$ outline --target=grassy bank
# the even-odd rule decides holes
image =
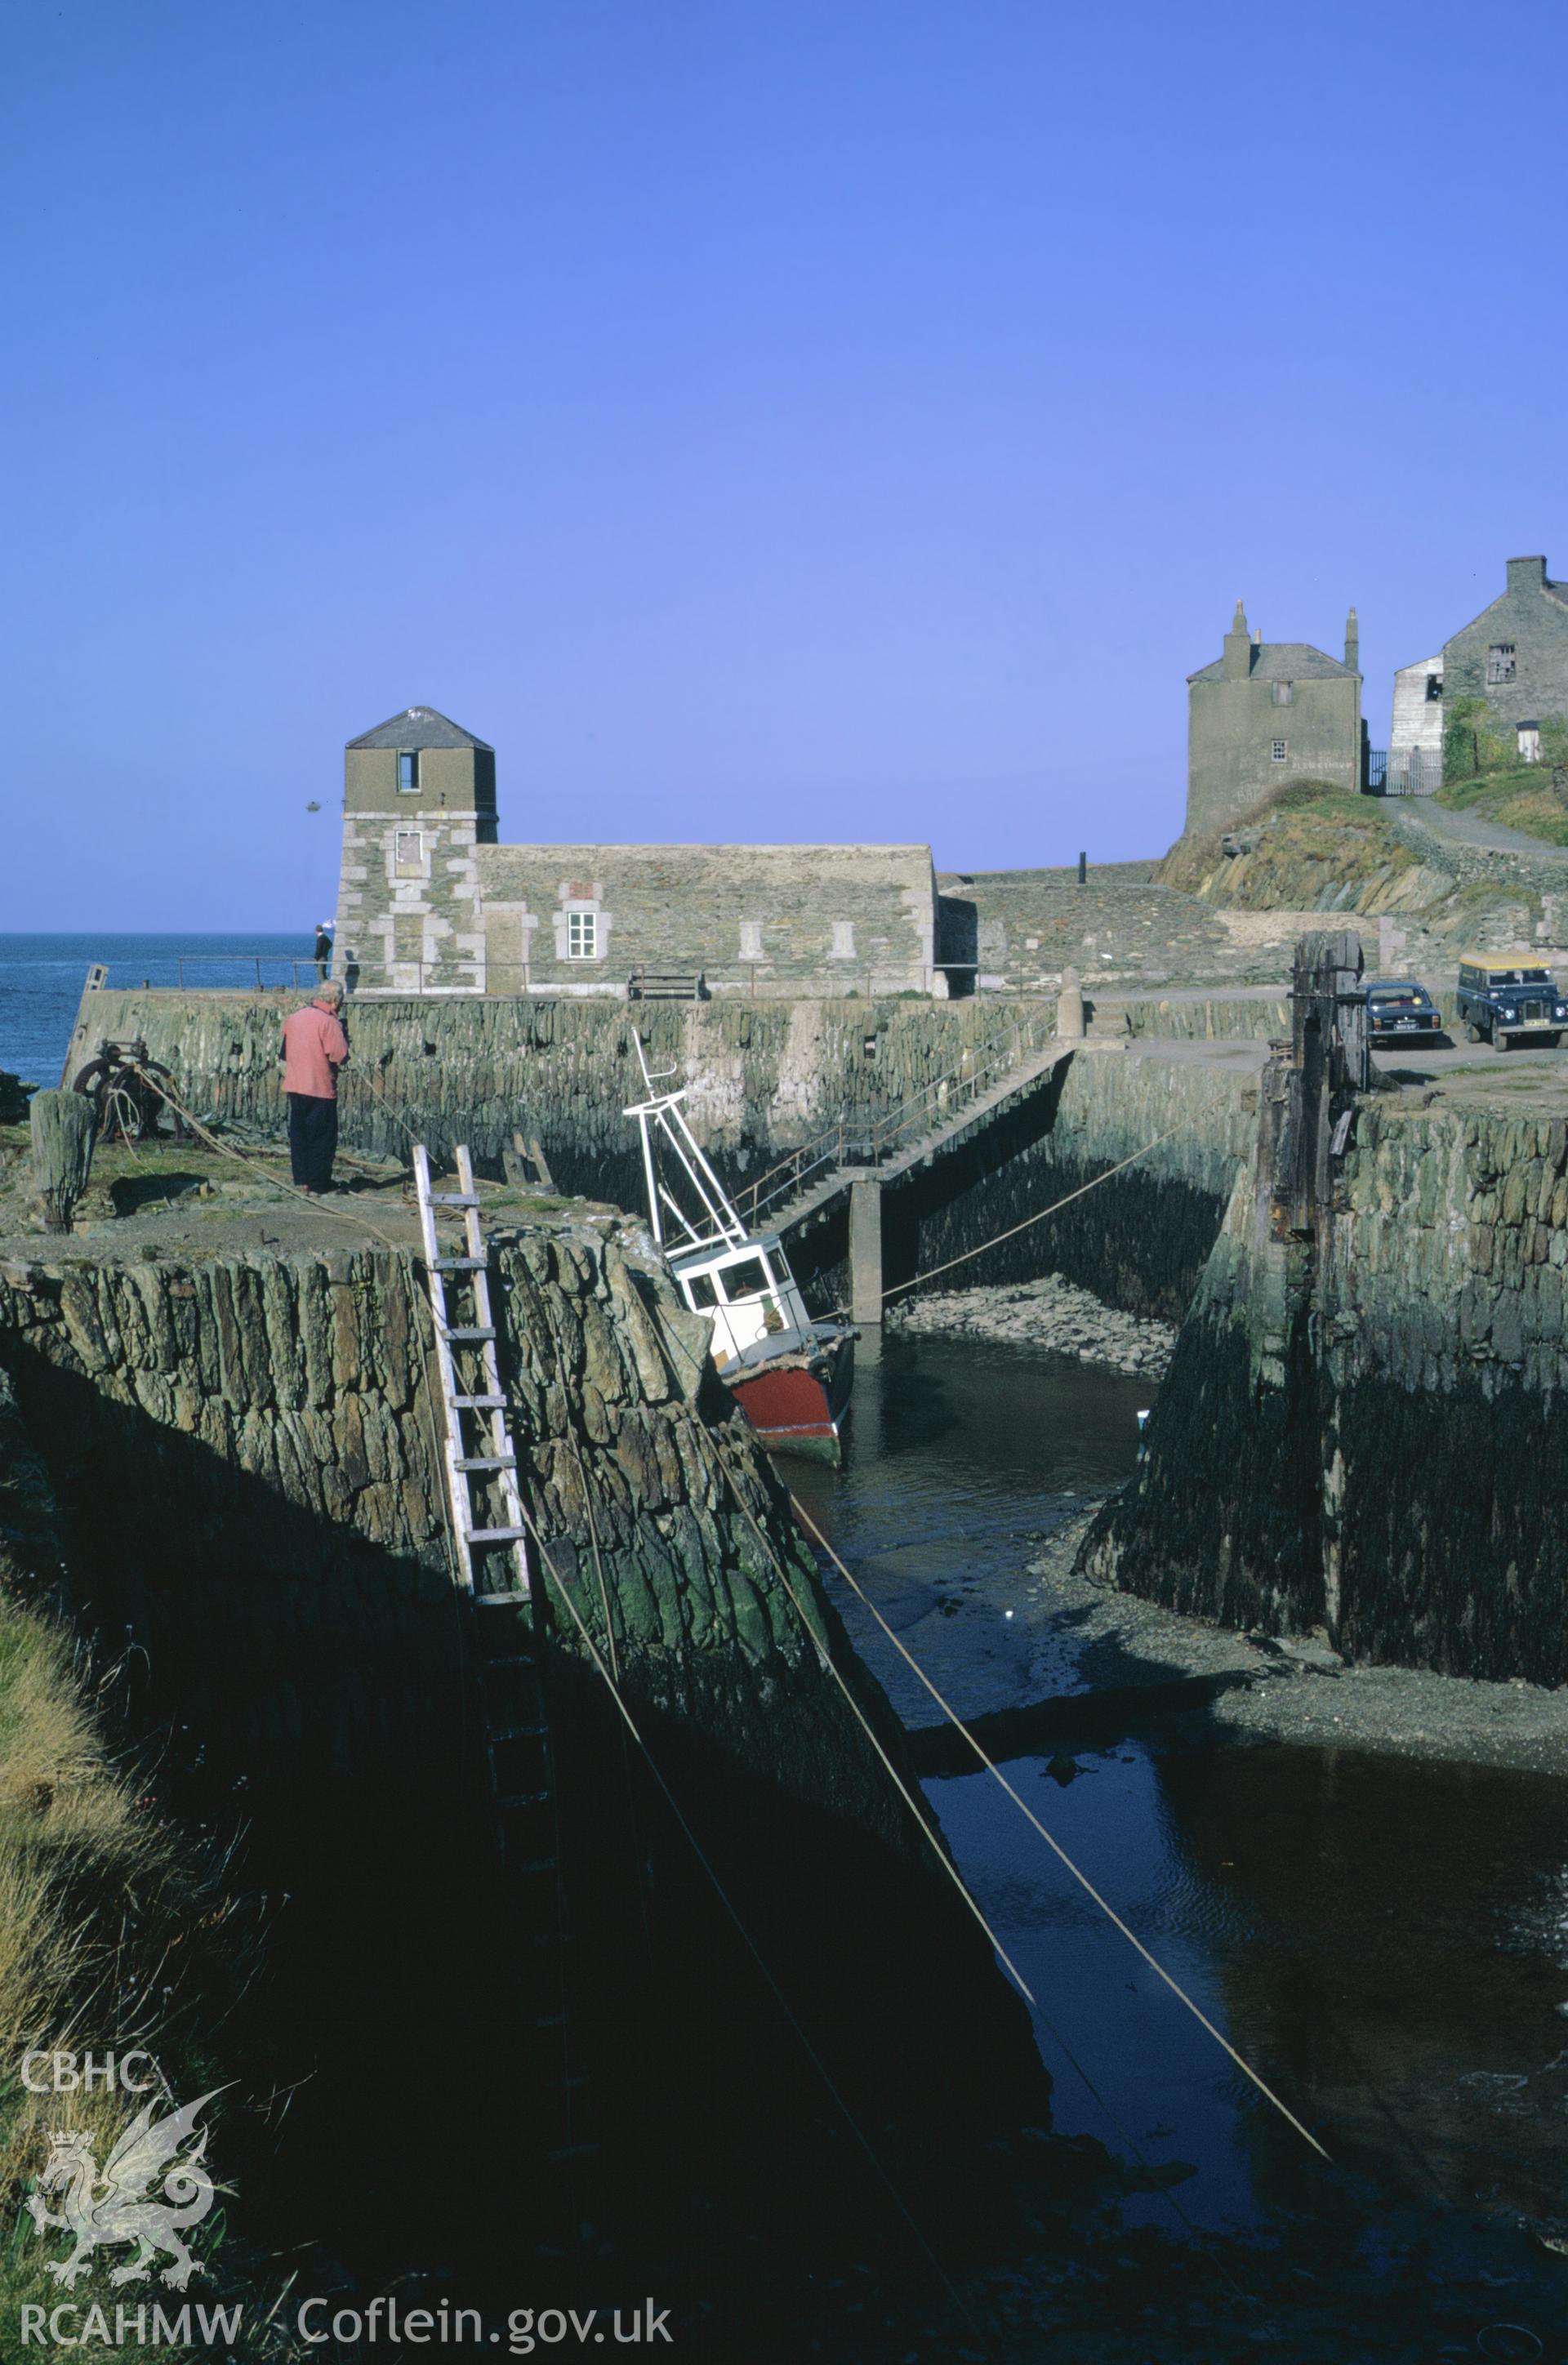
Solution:
[[[112,2288],[108,2273],[135,2254],[124,2247],[96,2251],[90,2272],[68,2293],[45,2270],[70,2245],[56,2228],[38,2234],[25,2207],[58,2130],[79,2129],[90,2141],[99,2169],[144,2102],[185,2103],[234,2078],[234,2067],[215,2058],[211,2032],[233,1991],[229,1903],[111,1752],[94,1694],[73,1663],[71,1638],[35,1604],[39,1579],[50,1574],[50,1510],[0,1373],[0,2360],[23,2356],[21,2306],[106,2305],[112,2332],[116,2303],[158,2304],[176,2317],[185,2302],[243,2305],[252,2327],[263,2314],[224,2240],[224,2102],[207,2107],[214,2126],[207,2162],[219,2198],[191,2242],[207,2269],[182,2295],[154,2280]],[[96,2056],[145,2048],[166,2086],[163,2094],[31,2090],[21,2076],[24,2055],[59,2049]],[[104,2359],[142,2353],[111,2339],[92,2351]],[[164,2165],[145,2190],[148,2200],[161,2201]],[[174,2346],[162,2355],[210,2354]]]
[[[1437,792],[1435,801],[1454,810],[1473,812],[1555,846],[1568,846],[1568,805],[1551,788],[1550,768],[1538,764],[1492,771],[1447,783]]]

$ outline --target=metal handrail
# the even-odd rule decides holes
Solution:
[[[745,1190],[736,1194],[736,1206],[746,1210],[749,1226],[754,1229],[760,1212],[787,1194],[792,1194],[811,1173],[823,1166],[840,1166],[845,1163],[846,1136],[842,1117],[836,1126],[796,1149]]]
[[[300,987],[303,973],[311,981],[319,980],[321,966],[312,956],[274,953],[228,953],[190,950],[183,952],[155,953],[146,956],[151,965],[175,968],[174,986],[153,988],[146,978],[142,985],[149,991],[182,990],[186,986],[186,964],[194,969],[218,968],[241,969],[252,972],[258,991],[286,991]],[[263,966],[289,968],[290,985],[268,987],[263,976]],[[103,981],[108,978],[107,965],[94,965],[101,968]]]

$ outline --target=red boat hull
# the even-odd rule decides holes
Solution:
[[[727,1384],[756,1433],[768,1447],[837,1463],[840,1453],[839,1427],[848,1403],[853,1368],[853,1337],[846,1336],[825,1354],[813,1357],[810,1365],[801,1362],[765,1369]]]

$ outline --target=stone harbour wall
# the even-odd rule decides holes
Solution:
[[[887,1770],[921,1797],[897,1718],[844,1636],[768,1464],[705,1372],[703,1326],[677,1309],[666,1276],[604,1220],[542,1220],[493,1235],[492,1278],[522,1493],[547,1548],[549,1825],[524,1819],[515,1880],[498,1877],[476,1655],[507,1655],[509,1608],[464,1610],[448,1553],[426,1303],[407,1255],[377,1244],[310,1251],[80,1253],[84,1241],[0,1270],[0,1580],[64,1613],[112,1666],[129,1737],[171,1806],[233,1845],[225,1874],[262,1895],[269,1919],[256,1974],[274,2051],[297,2092],[284,2132],[286,2180],[306,2192],[304,2224],[344,2224],[340,2180],[308,2180],[351,2124],[383,2169],[347,2238],[383,2241],[393,2193],[418,2196],[405,2255],[493,2260],[522,2219],[540,2225],[562,2178],[549,2159],[566,2038],[524,1999],[565,1999],[575,2073],[593,2081],[596,2222],[678,2256],[692,2157],[709,2191],[793,2229],[844,2142],[838,2108],[801,2055],[756,1960],[804,2010],[817,2062],[914,2191],[928,2175],[980,2176],[999,2135],[1047,2119],[1050,2089],[1023,2012]],[[418,2114],[386,2068],[450,1994],[488,2002],[480,2079],[438,2079]],[[442,2217],[424,2177],[432,2148],[477,2164]],[[565,1591],[616,1674],[639,1738],[628,1734],[561,1598]],[[518,1976],[561,1917],[569,1967],[554,1989]],[[935,2099],[910,2105],[909,2060],[926,2062]]]
[[[140,1652],[171,1693],[201,1696],[213,1749],[249,1767],[286,1762],[355,1776],[424,1749],[450,1755],[464,1669],[441,1473],[441,1415],[424,1292],[406,1257],[368,1246],[315,1258],[233,1255],[124,1263],[79,1258],[10,1271],[0,1282],[0,1362],[61,1509],[73,1604],[84,1623]],[[596,1225],[523,1230],[496,1257],[522,1489],[554,1564],[602,1650],[605,1619],[631,1694],[834,1812],[851,1809],[904,1848],[907,1821],[824,1664],[836,1655],[885,1725],[891,1714],[848,1653],[767,1465],[743,1425],[722,1440],[742,1492],[799,1596],[803,1618],[720,1475],[696,1406],[704,1366],[701,1325],[677,1307],[666,1278]],[[585,1655],[571,1620],[556,1615],[562,1650]]]
[[[969,1060],[1011,1051],[1051,1016],[1055,1003],[982,1000],[958,1003],[807,1000],[736,1004],[648,1003],[467,996],[353,1002],[347,1014],[353,1055],[341,1089],[342,1137],[349,1145],[403,1158],[416,1138],[442,1156],[459,1141],[493,1164],[517,1127],[540,1137],[562,1187],[631,1207],[643,1204],[635,1127],[622,1112],[645,1093],[633,1045],[640,1035],[654,1070],[674,1070],[693,1129],[729,1180],[740,1181],[841,1118],[861,1131]],[[84,996],[66,1068],[73,1075],[100,1041],[143,1037],[152,1057],[167,1064],[192,1107],[280,1131],[285,1121],[276,1046],[294,996],[111,988]]]
[[[1296,913],[1254,916],[1260,925],[1242,930],[1194,895],[1150,881],[1151,864],[1093,866],[1081,887],[1074,870],[1054,869],[941,875],[941,948],[958,979],[977,972],[982,986],[1055,992],[1068,965],[1079,969],[1086,990],[1218,981],[1240,984],[1274,982],[1289,970],[1289,948],[1300,928]]]
[[[1256,1128],[1256,1078],[1247,1072],[1106,1047],[1076,1052],[1048,1084],[1001,1115],[929,1168],[919,1167],[884,1194],[884,1254],[889,1285],[980,1249],[939,1284],[949,1289],[1000,1285],[1057,1272],[1121,1311],[1170,1321],[1181,1318],[1205,1264],[1238,1167],[1249,1153]],[[1091,1183],[1097,1186],[1037,1223],[1027,1220]],[[1146,1151],[1103,1183],[1097,1178]]]
[[[641,1213],[644,1191],[634,1127],[622,1110],[644,1091],[634,1045],[641,1035],[650,1068],[685,1081],[689,1121],[727,1183],[740,1187],[842,1118],[850,1156],[877,1122],[946,1079],[1032,1046],[1054,1022],[1054,1003],[997,997],[942,1005],[915,1002],[627,1005],[475,998],[356,1003],[349,1014],[354,1057],[342,1082],[344,1142],[400,1158],[420,1138],[439,1156],[462,1140],[493,1168],[514,1129],[542,1141],[558,1187]],[[1182,1312],[1213,1241],[1238,1162],[1249,1147],[1249,1077],[1118,1048],[1107,1038],[887,1193],[884,1225],[888,1285],[986,1241],[1174,1127],[1173,1139],[1086,1199],[964,1270],[966,1284],[1028,1279],[1057,1268],[1126,1311],[1173,1320]],[[275,1051],[284,996],[108,990],[84,997],[73,1061],[101,1040],[142,1035],[194,1108],[276,1132],[285,1122]],[[1100,1005],[1095,1024],[1111,1029],[1124,1006],[1133,1025],[1205,1037],[1271,1022],[1281,1006],[1271,998]],[[846,1217],[842,1201],[790,1239],[797,1270],[820,1306],[845,1295]]]
[[[1568,1105],[1513,1111],[1475,1092],[1363,1099],[1316,1241],[1273,1240],[1255,1174],[1240,1179],[1149,1424],[1138,1475],[1103,1517],[1085,1553],[1090,1571],[1120,1587],[1223,1622],[1300,1632],[1321,1627],[1348,1655],[1491,1679],[1568,1680],[1568,1442],[1562,1414],[1568,1368],[1562,1303],[1568,1260]]]

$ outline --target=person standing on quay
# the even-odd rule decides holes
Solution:
[[[309,1003],[290,1015],[283,1028],[284,1088],[289,1109],[289,1140],[293,1182],[308,1195],[321,1195],[330,1189],[338,1127],[337,1096],[338,1072],[349,1059],[349,1043],[342,1022],[342,985],[335,981],[322,984]]]
[[[333,947],[333,940],[330,923],[319,923],[312,956],[320,980],[325,982],[329,977]]]

